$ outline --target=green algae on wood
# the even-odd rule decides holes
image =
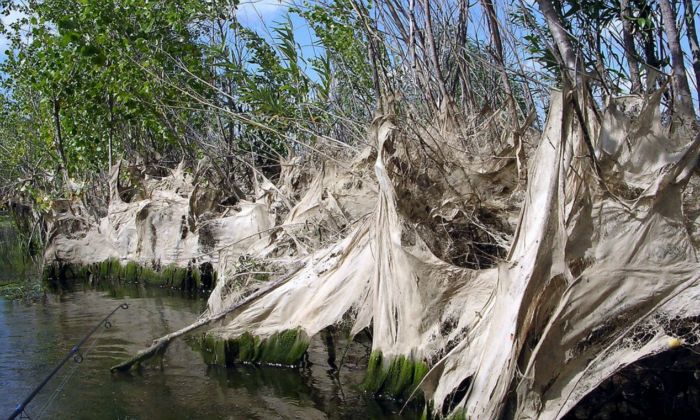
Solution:
[[[246,332],[239,337],[235,339],[227,341],[230,347],[229,358],[230,362],[232,363],[236,361],[245,362],[255,362],[258,358],[260,346],[260,338],[255,336],[248,332]]]
[[[428,367],[423,361],[415,361],[405,356],[401,355],[388,360],[378,351],[373,351],[370,356],[368,364],[367,371],[362,387],[365,391],[374,395],[381,395],[393,398],[407,399],[414,393],[423,377],[428,373]],[[418,392],[415,396],[420,396]]]
[[[108,259],[96,264],[97,266],[97,273],[98,277],[103,279],[107,279],[117,274],[120,266],[120,262],[115,259]]]
[[[413,381],[414,363],[403,356],[399,356],[393,360],[389,367],[384,384],[383,389],[386,394],[394,396],[403,396],[404,391],[409,391]]]
[[[261,349],[259,357],[259,362],[263,363],[289,365],[293,365],[299,362],[308,348],[310,340],[304,331],[299,328],[295,329],[282,331],[274,334],[261,342]]]
[[[148,285],[153,285],[157,286],[164,285],[164,279],[162,275],[158,272],[148,267],[141,267],[139,275],[139,280]]]
[[[382,353],[377,351],[371,353],[368,362],[367,371],[362,385],[362,389],[372,394],[379,394],[386,379],[387,374],[387,370],[383,369],[382,362]]]
[[[308,335],[300,328],[278,332],[266,338],[255,336],[248,332],[244,333],[238,337],[231,339],[224,339],[209,333],[205,334],[199,342],[200,348],[206,363],[229,366],[239,362],[272,365],[299,366],[307,350],[310,342]]]
[[[200,346],[202,355],[206,364],[226,366],[226,356],[228,344],[225,340],[217,339],[211,335],[205,334],[201,339]]]
[[[139,265],[135,262],[129,261],[123,269],[123,277],[125,281],[130,282],[136,282],[139,278]]]
[[[108,259],[101,262],[90,264],[75,264],[56,262],[45,266],[43,276],[44,281],[53,287],[66,287],[68,281],[84,281],[97,282],[106,280],[144,283],[153,286],[159,286],[172,287],[192,292],[197,290],[201,290],[205,287],[212,288],[215,282],[216,276],[210,265],[203,265],[205,273],[203,274],[198,267],[179,267],[172,265],[167,266],[161,270],[141,265],[133,261],[122,264],[118,259]]]

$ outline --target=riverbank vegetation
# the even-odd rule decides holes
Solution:
[[[0,213],[0,265],[4,268],[0,274],[0,296],[13,300],[37,300],[43,296],[43,288],[38,274],[41,263],[41,255],[34,250],[26,247],[27,242],[22,240],[16,229],[15,221],[9,216]]]
[[[236,1],[94,0],[0,1],[7,16],[0,31],[8,42],[0,70],[0,194],[30,249],[43,249],[58,278],[68,267],[84,276],[114,276],[182,287],[201,287],[194,272],[206,262],[217,271],[207,309],[197,322],[163,338],[116,369],[125,370],[165,351],[170,340],[207,326],[202,342],[210,362],[225,365],[237,361],[298,365],[311,337],[335,325],[348,324],[351,336],[367,331],[373,340],[365,387],[368,393],[406,399],[421,395],[436,416],[560,418],[614,373],[646,356],[700,344],[696,298],[700,288],[697,254],[700,244],[697,163],[700,150],[697,107],[700,88],[700,49],[697,38],[697,2],[660,0],[493,2],[406,0],[324,0],[283,3],[284,13],[258,27],[241,18],[249,3]]]
[[[184,291],[192,293],[210,291],[216,282],[216,274],[210,264],[204,264],[200,267],[190,266],[186,267],[168,266],[162,268],[143,266],[131,261],[124,265],[117,259],[108,259],[100,262],[89,264],[75,264],[55,262],[44,265],[42,281],[53,287],[67,286],[73,283],[81,283],[98,284],[104,281],[111,281],[131,283],[142,283],[149,286],[165,287]]]

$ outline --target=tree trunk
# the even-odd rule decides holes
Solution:
[[[496,12],[492,0],[480,0],[488,19],[488,24],[490,32],[494,57],[499,71],[507,98],[506,99],[511,107],[515,106],[510,80],[509,80],[505,66],[503,54],[503,47]]]
[[[434,74],[437,80],[440,93],[442,97],[441,100],[449,102],[450,98],[445,79],[442,73],[439,59],[437,53],[432,26],[431,10],[429,1],[423,0],[422,4],[424,9],[425,17],[426,40],[428,52],[431,61],[434,68]]]
[[[111,92],[108,96],[109,112],[109,119],[110,117],[109,126],[108,149],[108,160],[109,170],[111,170],[113,163],[113,146],[114,124],[114,113],[113,115],[114,100]]]
[[[514,97],[510,80],[506,68],[504,58],[502,41],[496,11],[492,0],[481,0],[482,7],[486,13],[491,37],[491,41],[497,66],[501,75],[503,85],[506,96],[506,100],[511,117],[513,126],[512,134],[513,138],[513,143],[516,150],[515,154],[519,178],[521,180],[525,178],[525,169],[524,165],[525,159],[522,145],[520,129],[518,122],[518,108]]]
[[[460,85],[462,93],[462,103],[465,110],[469,113],[473,111],[476,107],[472,87],[468,65],[469,59],[468,55],[467,32],[467,21],[469,12],[467,0],[460,0],[459,5],[459,10],[457,34],[458,37],[456,45],[458,52],[459,59],[458,60]]]
[[[62,134],[61,126],[60,121],[60,104],[58,99],[54,97],[53,101],[53,113],[52,111],[54,126],[55,144],[56,150],[58,154],[61,161],[60,168],[64,181],[68,181],[69,177],[67,159],[64,152]]]
[[[421,89],[426,101],[432,109],[437,110],[436,104],[437,102],[430,87],[430,74],[427,70],[427,64],[422,56],[416,52],[423,44],[420,31],[417,30],[416,25],[414,7],[414,0],[410,0],[407,11],[405,4],[400,0],[386,0],[385,3],[393,22],[408,46],[408,56],[405,58],[410,65],[412,73]],[[401,16],[408,16],[409,22],[409,28],[406,30]]]
[[[655,42],[656,38],[653,26],[646,26],[648,27],[638,29],[638,31],[644,54],[644,61],[647,73],[646,78],[646,86],[647,94],[654,90],[656,83],[655,76],[660,70],[660,61],[657,56]],[[639,18],[651,19],[652,13],[650,12],[651,8],[645,0],[639,0],[636,4],[639,9],[637,12]]]
[[[385,114],[389,112],[386,106],[386,92],[384,91],[382,81],[379,74],[380,64],[380,60],[378,48],[376,41],[377,35],[375,30],[371,26],[367,20],[367,14],[365,9],[358,3],[354,0],[352,0],[351,5],[365,28],[368,40],[368,56],[371,62],[373,82],[377,97],[378,105],[378,109]]]
[[[561,23],[559,15],[553,6],[550,0],[537,0],[538,5],[547,22],[550,31],[562,60],[564,68],[564,72],[574,86],[580,85],[582,81],[582,69],[579,63],[577,62],[575,53],[567,34]]]
[[[563,68],[562,79],[567,80],[575,93],[572,98],[573,107],[576,114],[582,135],[595,171],[599,176],[601,169],[596,159],[591,136],[589,130],[587,115],[589,110],[593,110],[594,116],[598,113],[593,102],[585,98],[590,98],[590,93],[584,79],[584,69],[581,60],[577,60],[574,50],[568,35],[561,24],[560,15],[553,7],[551,0],[537,0],[538,5],[547,22],[551,34],[561,57],[561,62],[560,64]],[[602,177],[598,176],[598,179],[601,183]]]
[[[629,0],[621,0],[620,4],[621,10],[622,31],[623,41],[625,52],[625,56],[628,62],[631,84],[631,92],[636,94],[641,92],[641,81],[636,50],[632,33],[633,28],[630,20],[631,16],[629,4]]]
[[[642,31],[642,34],[646,64],[650,67],[654,69],[658,70],[660,66],[660,61],[657,56],[656,52],[655,43],[655,38],[651,29]]]
[[[415,10],[415,0],[409,0],[409,52],[411,63],[412,68],[415,72],[416,68],[416,41],[415,43],[416,35]]]
[[[684,0],[685,17],[687,29],[687,35],[688,43],[690,44],[692,53],[692,62],[695,78],[696,90],[698,94],[698,99],[700,102],[700,50],[694,18],[695,17],[693,4],[693,0]]]
[[[672,85],[674,90],[675,108],[677,113],[691,120],[695,120],[695,115],[692,104],[692,99],[687,78],[685,66],[683,60],[683,53],[680,44],[678,29],[676,25],[676,13],[668,0],[660,0],[659,4],[661,11],[664,31],[666,35],[669,46],[673,71],[672,78]]]

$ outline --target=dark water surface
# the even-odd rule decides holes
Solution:
[[[410,410],[399,417],[400,404],[375,401],[356,389],[364,374],[364,352],[360,343],[353,344],[341,372],[340,381],[330,374],[325,348],[320,339],[313,340],[309,351],[310,367],[296,369],[246,366],[227,368],[206,365],[197,351],[181,338],[173,342],[161,362],[152,362],[138,371],[127,374],[111,374],[108,368],[148,345],[155,338],[180,328],[194,321],[205,306],[205,300],[188,298],[170,290],[135,286],[111,291],[99,291],[87,287],[68,293],[48,294],[44,302],[29,304],[0,299],[0,419],[10,415],[16,406],[70,350],[86,334],[108,313],[122,302],[129,302],[129,309],[117,311],[111,320],[113,328],[102,328],[83,346],[84,360],[80,365],[70,360],[28,407],[31,418],[100,419],[192,419],[295,418],[306,419],[329,418],[415,418],[419,414]],[[339,345],[337,350],[340,355],[345,347]],[[65,380],[65,387],[58,389]]]

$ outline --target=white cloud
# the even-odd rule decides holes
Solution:
[[[283,12],[287,10],[290,4],[289,1],[281,0],[243,0],[239,5],[237,11],[237,17],[242,24],[247,25],[267,24],[269,23]]]

